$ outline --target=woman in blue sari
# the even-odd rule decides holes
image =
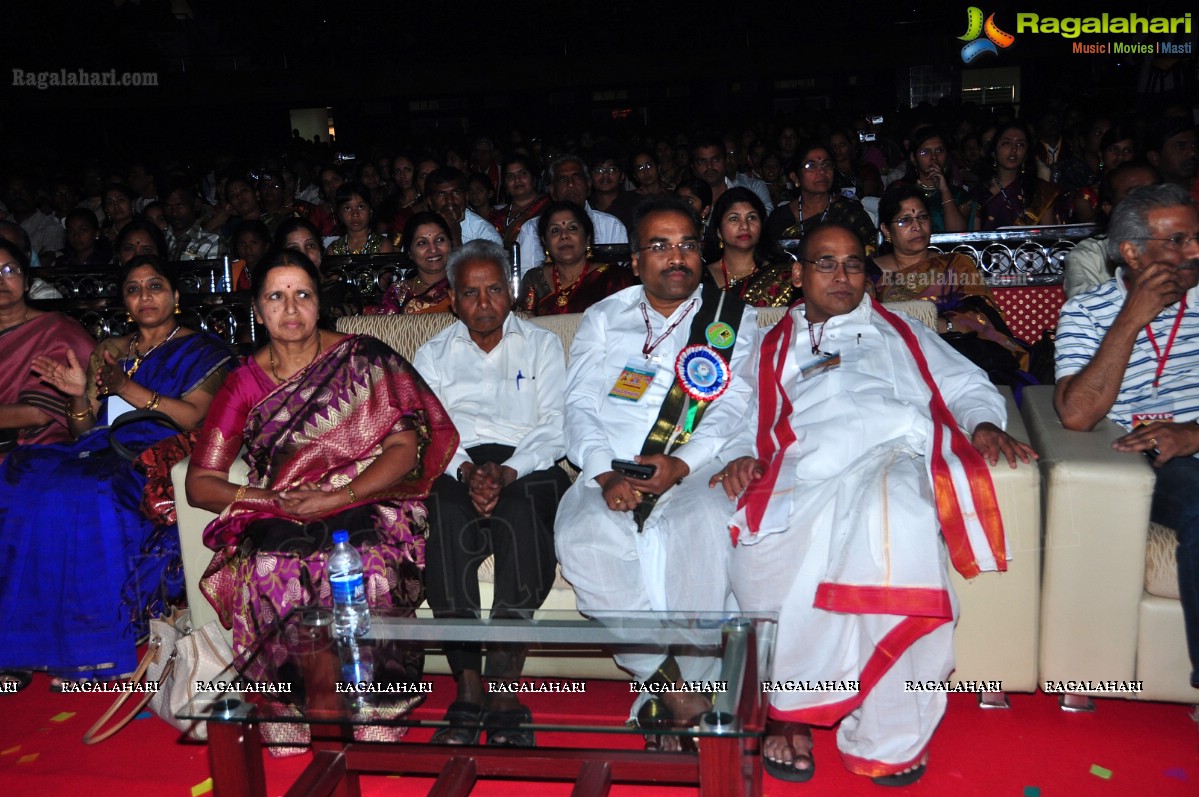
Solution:
[[[147,479],[109,445],[108,423],[125,409],[155,409],[168,415],[184,429],[198,428],[232,361],[230,351],[215,337],[181,328],[176,319],[178,297],[159,257],[137,256],[126,265],[120,284],[124,303],[137,329],[132,335],[100,343],[85,370],[72,351],[65,361],[36,357],[32,368],[44,381],[67,396],[66,414],[74,442],[19,447],[0,467],[0,605],[0,668],[46,669],[64,677],[115,676],[130,672],[135,666],[135,634],[158,597],[181,592],[181,575],[178,571],[179,543],[175,526],[159,529],[140,510]],[[146,421],[118,428],[114,437],[127,449],[141,453],[175,432]],[[10,672],[7,680],[28,681]]]

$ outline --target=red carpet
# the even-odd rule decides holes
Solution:
[[[1012,695],[1010,711],[980,711],[970,695],[951,695],[948,713],[932,744],[928,772],[919,783],[906,789],[884,790],[846,771],[837,759],[833,732],[816,730],[817,776],[808,784],[785,784],[766,777],[765,794],[777,797],[818,794],[855,795],[911,794],[942,796],[1066,797],[1113,796],[1193,797],[1199,793],[1199,734],[1189,706],[1112,700],[1099,701],[1094,714],[1063,714],[1052,695]],[[209,776],[205,747],[199,743],[181,742],[174,730],[154,716],[134,722],[114,738],[93,748],[81,744],[80,736],[111,700],[106,696],[49,693],[47,677],[38,674],[30,687],[17,695],[0,695],[0,797],[139,797],[143,795],[186,797]],[[625,684],[593,683],[585,696],[552,694],[532,703],[540,717],[580,710],[577,701],[584,698],[583,712],[617,719],[629,704]],[[480,797],[569,795],[569,784],[481,781],[473,793]],[[365,777],[363,795],[424,795],[432,785],[432,778]],[[268,794],[280,796],[309,759],[305,756],[267,760]],[[634,737],[587,735],[539,734],[539,745],[581,746],[585,744],[636,745]],[[434,676],[435,691],[421,712],[438,717],[453,693],[449,679]],[[681,789],[614,787],[612,794],[635,797],[687,795],[695,792]],[[425,741],[430,731],[413,731],[412,739]]]

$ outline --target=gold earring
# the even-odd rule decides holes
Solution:
[[[544,262],[547,264],[552,264],[553,262],[552,256],[548,249],[549,248],[544,248],[544,255],[545,257]]]
[[[592,256],[592,249],[591,244],[587,244],[586,251],[585,253],[586,259],[590,260]]]
[[[718,239],[719,247],[720,251],[724,249],[724,243],[723,239]]]
[[[174,314],[177,315],[181,314],[181,309],[179,304],[180,303],[176,302],[174,310]]]
[[[131,313],[127,311],[126,315],[128,324],[129,323],[133,323],[134,319]]]

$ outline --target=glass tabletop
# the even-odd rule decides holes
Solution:
[[[369,633],[355,638],[334,635],[331,609],[305,608],[291,612],[260,640],[256,648],[209,683],[196,684],[197,694],[176,714],[182,719],[232,722],[443,727],[442,709],[418,708],[432,692],[433,680],[422,673],[423,656],[438,654],[454,643],[525,644],[531,656],[608,660],[614,652],[711,657],[710,679],[679,682],[672,690],[704,694],[713,704],[698,727],[663,727],[660,732],[696,735],[756,735],[762,731],[767,703],[761,684],[770,679],[777,620],[774,615],[738,613],[599,613],[585,620],[572,611],[536,611],[531,619],[438,619],[424,612],[372,610]],[[599,688],[599,679],[525,677],[520,681],[485,681],[488,690],[516,692],[522,703],[538,694],[559,696],[559,711],[535,713],[529,729],[591,732],[644,733],[624,721],[635,698],[657,696],[671,687],[625,679],[616,690]],[[628,695],[627,705],[612,706],[613,694]]]

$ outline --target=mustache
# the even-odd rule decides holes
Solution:
[[[662,271],[663,276],[678,272],[688,276],[692,274],[692,269],[685,265],[675,265],[677,266],[672,266]]]
[[[1193,258],[1180,263],[1177,267],[1178,269],[1195,270],[1199,270],[1199,258]]]

